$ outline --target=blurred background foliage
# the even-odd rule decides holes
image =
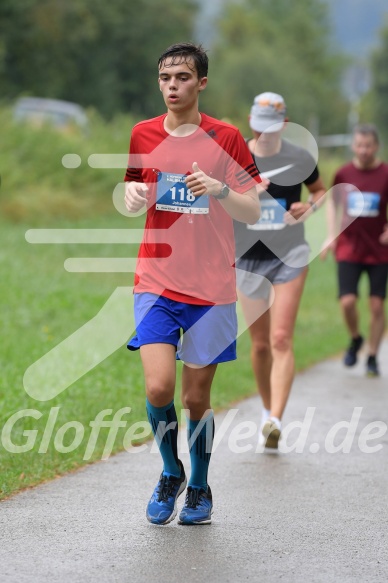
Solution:
[[[158,56],[175,38],[186,39],[191,37],[197,5],[191,0],[141,0],[130,3],[126,0],[116,0],[109,2],[102,0],[41,0],[3,0],[0,4],[0,81],[3,97],[12,98],[21,93],[62,99],[77,102],[84,106],[94,106],[103,116],[112,117],[117,111],[129,111],[143,115],[156,115],[160,109],[159,96],[155,96],[155,62]]]
[[[369,111],[365,112],[368,117],[377,123],[388,143],[388,23],[381,29],[380,38],[380,47],[373,52],[371,60],[372,88],[365,96],[365,101],[371,103]]]
[[[206,18],[201,0],[139,0],[135,3],[119,0],[108,2],[101,0],[3,0],[0,4],[0,85],[3,100],[11,100],[22,94],[65,99],[96,108],[107,119],[119,112],[128,112],[143,117],[157,115],[161,111],[160,95],[155,91],[156,63],[159,54],[171,43],[201,37],[201,18]],[[329,0],[226,0],[218,1],[219,9],[205,40],[210,55],[210,83],[203,103],[215,115],[241,120],[255,95],[269,89],[285,94],[294,121],[307,124],[313,117],[318,118],[321,134],[345,129],[349,104],[341,88],[344,72],[350,62],[333,39]],[[377,104],[376,121],[386,121],[387,85],[388,26],[382,20],[381,43],[371,62],[372,88]]]
[[[313,130],[318,122],[320,131],[324,133],[338,133],[346,130],[347,103],[340,90],[340,76],[347,61],[334,53],[331,45],[326,4],[315,0],[300,0],[296,3],[285,0],[243,0],[227,4],[220,21],[220,33],[212,56],[209,92],[203,97],[207,105],[221,116],[228,116],[246,126],[250,106],[255,95],[268,90],[280,93],[285,97],[291,120]]]
[[[126,152],[132,126],[141,119],[158,115],[165,110],[156,83],[158,55],[173,42],[192,40],[203,43],[209,54],[210,63],[208,88],[201,96],[201,109],[214,116],[235,123],[245,135],[249,135],[248,116],[253,97],[263,91],[271,90],[283,94],[287,102],[289,119],[304,126],[316,136],[347,133],[357,120],[375,122],[387,142],[388,136],[388,24],[383,16],[388,10],[379,0],[373,4],[380,7],[380,28],[373,43],[374,50],[358,55],[357,62],[338,40],[349,36],[348,25],[363,5],[364,31],[368,30],[368,15],[374,12],[365,0],[316,0],[214,0],[210,3],[203,0],[139,0],[135,3],[119,0],[108,3],[103,0],[3,0],[0,4],[0,118],[2,130],[0,134],[2,189],[0,195],[0,208],[4,216],[21,221],[39,215],[39,209],[50,217],[59,212],[75,218],[83,210],[106,212],[114,185],[122,179],[122,170],[92,170],[87,163],[88,156],[94,152],[121,153]],[[87,135],[72,133],[59,135],[46,126],[38,131],[12,123],[12,105],[18,97],[27,95],[75,101],[87,109],[90,129]],[[60,160],[67,151],[81,155],[82,163],[78,169],[65,170]],[[343,148],[319,154],[321,158],[332,154],[341,163],[350,153]],[[363,50],[363,37],[359,36],[357,48]],[[337,20],[333,22],[334,9],[338,11]]]

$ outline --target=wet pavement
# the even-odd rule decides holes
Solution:
[[[338,359],[328,360],[297,375],[284,420],[283,438],[279,453],[262,452],[257,438],[260,415],[259,398],[251,398],[216,416],[216,438],[209,476],[215,502],[212,525],[197,527],[180,526],[176,521],[162,527],[150,525],[145,519],[145,507],[161,470],[160,456],[150,452],[151,442],[17,495],[0,503],[0,583],[125,582],[143,583],[164,582],[232,582],[243,581],[299,583],[303,581],[329,583],[367,582],[384,583],[388,580],[388,418],[388,344],[385,340],[380,357],[382,377],[369,379],[364,375],[364,361],[352,369],[345,369]],[[183,451],[180,458],[189,469],[189,455]]]

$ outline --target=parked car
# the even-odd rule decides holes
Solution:
[[[50,123],[55,127],[61,130],[66,130],[74,126],[81,128],[82,130],[86,130],[88,124],[88,120],[85,111],[80,105],[71,102],[53,99],[30,97],[22,97],[16,101],[13,112],[15,121],[25,121],[30,122],[34,125],[39,127],[46,123]]]

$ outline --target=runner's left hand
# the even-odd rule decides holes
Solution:
[[[220,192],[222,187],[222,183],[218,180],[212,178],[204,173],[198,166],[197,162],[194,162],[192,166],[193,170],[193,173],[187,176],[185,180],[186,185],[190,190],[194,196],[200,196],[204,194],[211,195],[218,195]]]
[[[284,223],[291,225],[295,224],[295,220],[299,223],[305,221],[313,212],[310,203],[296,202],[291,204],[289,211],[285,213],[284,218]]]
[[[381,234],[378,241],[384,245],[388,245],[388,224],[387,222],[384,226],[384,230]]]

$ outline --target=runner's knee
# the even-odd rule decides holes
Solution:
[[[285,352],[292,348],[292,339],[288,333],[284,330],[278,330],[273,334],[272,341],[272,351]]]
[[[371,314],[374,319],[381,319],[385,316],[384,302],[381,298],[375,297],[371,297],[370,300],[370,308]]]
[[[259,340],[253,340],[252,345],[252,350],[255,355],[259,357],[264,357],[270,354],[271,350],[270,344],[269,341]]]
[[[357,298],[355,295],[347,294],[349,295],[341,296],[340,301],[341,305],[344,310],[353,309],[356,305]]]
[[[165,383],[148,381],[146,387],[146,395],[148,400],[153,406],[158,407],[162,407],[172,401],[174,397],[174,386],[170,383]]]
[[[192,389],[182,392],[182,403],[184,408],[189,410],[193,419],[197,418],[195,415],[197,412],[201,416],[203,412],[204,408],[208,408],[208,394],[197,390]]]

